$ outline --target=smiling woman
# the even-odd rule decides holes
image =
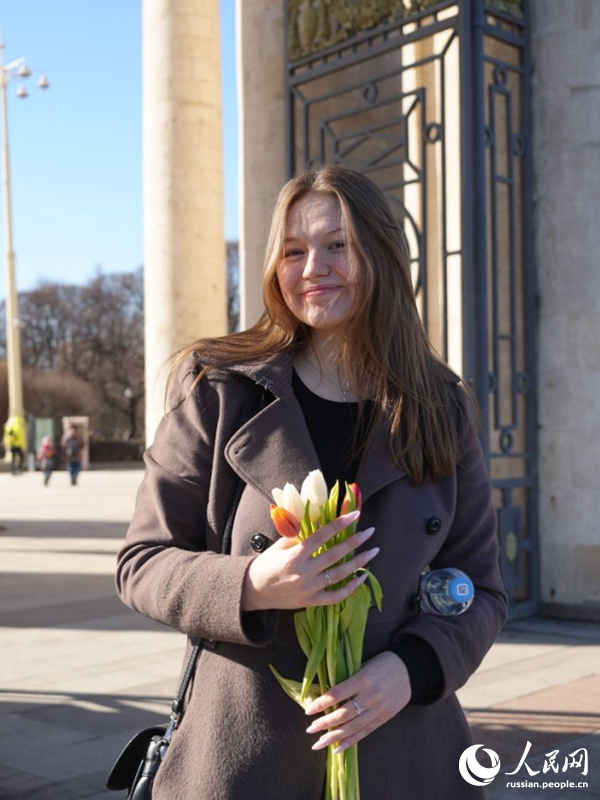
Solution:
[[[495,519],[485,462],[476,433],[476,413],[470,393],[431,349],[416,309],[404,233],[383,193],[367,176],[338,166],[327,166],[298,175],[284,186],[276,204],[267,248],[263,284],[265,313],[253,328],[223,338],[198,340],[180,351],[173,365],[169,408],[146,455],[146,472],[126,541],[119,554],[117,584],[122,598],[133,608],[194,638],[208,640],[181,725],[170,745],[154,787],[155,800],[195,800],[200,796],[231,800],[319,800],[333,796],[325,789],[326,751],[333,742],[342,751],[359,742],[360,798],[370,800],[401,796],[471,800],[481,797],[479,788],[464,783],[457,770],[459,756],[473,742],[454,693],[476,669],[505,620],[506,600],[499,577]],[[295,633],[294,611],[345,603],[361,584],[366,566],[382,585],[383,611],[367,618],[361,669],[316,698],[305,712],[284,696],[269,670],[272,663],[290,680],[302,680],[306,662]],[[272,487],[299,484],[315,469],[322,469],[327,486],[358,483],[362,492],[361,511],[335,517],[302,542],[288,520],[280,537],[270,513]],[[411,603],[426,565],[459,567],[475,584],[475,599],[466,614],[450,619],[422,614]],[[355,522],[360,529],[346,539],[337,535]],[[229,526],[231,497],[240,498]],[[230,552],[220,552],[230,533]]]
[[[358,399],[357,391],[350,388],[339,359],[344,337],[345,326],[355,307],[356,285],[352,268],[351,247],[343,224],[341,207],[337,197],[330,195],[309,194],[291,205],[287,222],[283,256],[276,271],[279,288],[286,305],[295,317],[311,329],[311,346],[300,354],[295,365],[296,372],[310,388],[327,399],[336,400]]]
[[[297,318],[312,328],[313,345],[316,339],[324,341],[324,331],[333,345],[332,336],[336,330],[343,336],[343,326],[352,311],[355,295],[355,285],[352,279],[347,234],[342,229],[340,202],[334,196],[308,195],[291,206],[284,244],[284,255],[277,269],[277,278],[282,295],[287,306]]]

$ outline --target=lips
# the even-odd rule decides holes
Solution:
[[[317,296],[321,294],[325,294],[344,288],[339,285],[319,285],[315,286],[308,287],[301,293],[305,296]]]

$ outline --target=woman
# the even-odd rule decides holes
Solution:
[[[42,439],[38,450],[37,457],[40,463],[41,468],[44,474],[44,485],[48,486],[54,466],[55,450],[51,436],[45,435]]]
[[[155,798],[186,800],[318,800],[322,795],[327,744],[336,741],[344,748],[358,741],[362,800],[408,797],[426,800],[479,798],[481,791],[459,777],[459,756],[473,742],[454,693],[479,665],[505,620],[506,601],[498,572],[494,514],[488,477],[476,433],[472,400],[453,373],[433,354],[419,319],[411,283],[405,237],[381,191],[364,175],[339,167],[325,167],[294,178],[282,189],[274,214],[266,256],[264,282],[265,315],[251,330],[218,339],[196,342],[179,354],[167,413],[146,456],[146,472],[126,542],[119,555],[117,582],[120,595],[129,606],[188,635],[212,640],[201,656],[188,706],[155,783]],[[293,609],[343,600],[362,579],[354,576],[344,588],[324,591],[366,564],[383,586],[383,610],[370,612],[361,671],[312,703],[306,713],[285,696],[269,670],[271,663],[286,677],[301,677],[305,663],[294,633]],[[272,488],[289,481],[297,486],[314,468],[322,468],[330,486],[335,479],[357,481],[364,497],[357,535],[314,558],[313,552],[350,521],[340,516],[302,544],[277,536],[269,516]],[[420,614],[412,602],[422,569],[455,566],[471,575],[476,597],[467,613],[452,619]],[[231,555],[220,555],[220,541],[237,475],[245,483],[233,525]],[[353,548],[358,554],[343,565],[333,564]],[[268,404],[257,412],[261,394]]]

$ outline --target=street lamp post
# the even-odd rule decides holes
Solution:
[[[4,205],[6,260],[6,311],[7,345],[8,401],[9,402],[7,427],[12,426],[22,431],[21,436],[25,436],[26,427],[24,417],[22,369],[19,313],[15,274],[15,255],[13,245],[8,123],[7,108],[7,86],[13,78],[23,79],[28,78],[31,74],[23,57],[5,64],[3,36],[0,28],[0,76],[2,127],[3,195]],[[44,75],[39,75],[38,86],[45,90],[49,85]],[[20,85],[16,94],[23,99],[28,96],[24,85]]]

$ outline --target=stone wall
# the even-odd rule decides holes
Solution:
[[[600,611],[600,516],[596,507],[600,477],[600,240],[600,3],[596,0],[533,0],[533,82],[535,245],[540,300],[539,343],[540,500],[541,593],[545,612],[569,613],[569,607],[592,601],[587,611]]]

